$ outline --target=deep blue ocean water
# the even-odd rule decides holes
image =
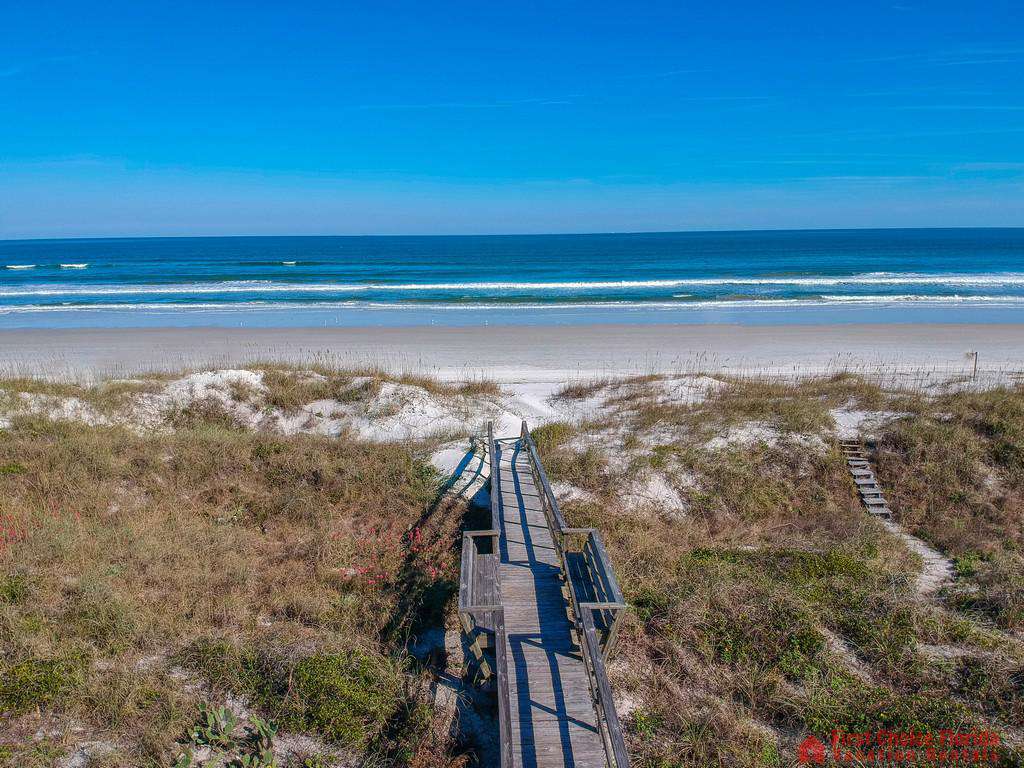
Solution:
[[[0,241],[0,327],[157,326],[196,325],[265,326],[634,322],[826,323],[839,322],[1024,322],[1024,229],[991,229],[716,232],[529,236],[263,237]]]

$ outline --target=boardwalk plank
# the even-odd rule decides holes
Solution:
[[[515,766],[524,768],[595,767],[608,765],[594,705],[589,675],[582,658],[564,588],[559,557],[544,514],[540,494],[533,477],[527,451],[518,441],[500,444],[498,452],[500,485],[500,558],[498,572],[506,629],[506,654],[509,665],[509,685],[513,731],[513,755]]]

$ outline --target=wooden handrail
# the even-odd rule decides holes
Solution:
[[[488,422],[487,428],[488,438],[488,447],[490,482],[490,497],[491,529],[497,533],[500,529],[501,525],[499,509],[500,505],[500,475],[498,470],[496,444],[493,432],[493,422]]]
[[[542,489],[542,507],[556,546],[567,583],[571,607],[581,638],[582,656],[588,671],[596,710],[598,715],[608,763],[611,768],[629,768],[629,760],[620,723],[615,708],[605,664],[605,656],[612,648],[616,634],[619,616],[626,605],[598,531],[592,528],[567,528],[526,422],[522,420],[521,440],[527,445],[535,478]],[[586,535],[593,546],[593,555],[598,564],[612,600],[580,602],[572,573],[567,564],[563,539],[571,535]],[[609,610],[615,613],[603,652],[594,623],[593,612]]]
[[[597,688],[596,703],[605,726],[603,730],[606,741],[606,750],[613,759],[615,768],[629,768],[629,758],[626,749],[621,725],[615,708],[613,696],[605,667],[604,659],[600,649],[591,613],[585,611],[582,615],[582,633],[585,646],[587,650],[584,657]]]
[[[599,533],[595,528],[567,528],[525,420],[522,424],[521,443],[527,449],[534,478],[541,491],[541,506],[567,582],[571,609],[588,678],[609,768],[629,768],[629,760],[607,676],[605,660],[611,649],[621,612],[626,606]],[[505,616],[497,568],[493,575],[494,601],[489,594],[475,594],[482,576],[485,592],[490,592],[490,576],[476,573],[481,566],[478,558],[491,556],[480,552],[479,539],[491,539],[493,556],[500,560],[500,537],[502,529],[500,461],[492,423],[487,424],[487,445],[491,483],[490,530],[466,531],[463,536],[462,569],[458,598],[460,619],[480,662],[485,677],[496,676],[497,691],[500,761],[501,768],[513,768],[513,737]],[[493,631],[495,656],[493,669],[480,644],[483,630],[477,627],[478,619],[489,624]],[[586,592],[580,590],[567,561],[567,555],[580,570],[577,576],[587,580]],[[582,551],[571,538],[586,536]]]
[[[599,531],[594,528],[567,527],[555,496],[552,490],[537,451],[536,446],[525,419],[522,423],[521,437],[527,444],[531,460],[542,489],[546,508],[551,510],[551,517],[554,521],[553,532],[556,536],[556,546],[562,548],[561,538],[571,535],[588,535],[592,538],[613,599],[610,604],[621,604],[625,605],[621,590],[607,554]]]
[[[488,423],[488,439],[487,446],[491,483],[491,526],[488,530],[467,531],[463,533],[458,605],[459,620],[470,642],[470,646],[479,661],[484,678],[496,677],[497,682],[500,758],[500,768],[513,768],[513,744],[504,607],[501,603],[500,579],[496,567],[493,576],[493,594],[498,598],[496,602],[487,595],[476,595],[478,559],[477,539],[490,538],[493,555],[484,555],[499,558],[500,524],[500,484],[499,465],[492,424]],[[483,619],[493,630],[495,651],[494,670],[484,653],[480,641],[482,632],[478,630],[478,623]],[[487,602],[477,602],[483,598]]]
[[[510,696],[508,663],[506,651],[506,634],[504,612],[503,608],[495,612],[494,624],[495,628],[497,680],[497,691],[499,723],[499,739],[500,761],[501,768],[513,768],[513,741],[511,717],[511,700]]]
[[[540,483],[544,496],[548,502],[546,506],[550,509],[554,522],[554,533],[556,533],[556,546],[561,546],[560,540],[567,529],[564,519],[560,510],[538,454],[536,445],[529,431],[526,420],[522,421],[521,438],[526,444],[530,454],[531,464]]]
[[[595,529],[591,529],[589,539],[595,553],[595,559],[600,565],[605,582],[613,603],[624,603],[624,598],[608,557],[600,532]]]

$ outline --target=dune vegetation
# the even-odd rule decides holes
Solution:
[[[341,765],[364,753],[415,765],[438,748],[433,742],[429,679],[404,647],[422,623],[438,623],[457,578],[456,546],[462,515],[440,497],[441,481],[422,444],[279,434],[242,428],[218,399],[168,408],[162,428],[137,433],[119,424],[91,424],[30,414],[12,415],[0,441],[0,712],[0,765],[47,766],[86,743],[87,765],[199,765],[202,758],[221,752],[226,761],[262,753],[255,726],[262,720],[279,728],[274,739],[280,765]],[[79,398],[96,410],[117,399],[109,391],[57,388],[56,395]],[[271,389],[274,400],[289,395]]]
[[[943,387],[931,392],[892,391],[853,375],[793,382],[652,376],[552,386],[546,414],[518,413],[514,394],[492,382],[444,383],[418,377],[258,366],[248,371],[74,385],[25,380],[0,381],[0,766],[444,766],[486,764],[492,710],[464,681],[455,691],[477,706],[473,714],[437,693],[463,674],[454,611],[461,529],[479,527],[479,512],[450,490],[438,452],[470,449],[485,420],[529,416],[536,440],[570,525],[599,527],[630,605],[610,674],[635,766],[789,766],[804,735],[884,727],[896,731],[991,729],[1004,739],[1003,765],[1020,765],[1024,715],[1024,390]],[[834,439],[841,430],[865,434],[899,527],[888,527],[862,510]],[[931,574],[905,535],[949,560],[950,572]]]
[[[605,394],[616,406],[590,423],[551,423],[538,430],[537,441],[554,481],[574,486],[562,507],[570,524],[601,528],[628,600],[633,606],[612,676],[630,731],[630,747],[638,764],[656,766],[764,766],[792,764],[797,742],[805,736],[886,728],[892,731],[989,730],[1002,735],[1004,765],[1020,765],[1024,706],[1024,645],[1020,611],[1024,574],[1020,537],[1024,520],[1024,390],[1017,388],[935,394],[886,392],[861,378],[841,376],[798,383],[731,381],[697,404],[666,399],[659,378],[565,388],[559,396],[576,399]],[[851,486],[845,463],[828,432],[844,413],[887,415],[870,431],[877,470],[901,526],[955,560],[955,578],[933,595],[920,590],[922,563],[891,530],[864,512]],[[673,503],[661,498],[640,505],[620,492],[653,469],[666,479]]]

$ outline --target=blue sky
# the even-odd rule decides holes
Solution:
[[[1015,2],[891,2],[375,3],[78,3],[5,1],[0,29],[0,238],[129,235],[533,232],[816,227],[1024,225],[1024,21]]]

